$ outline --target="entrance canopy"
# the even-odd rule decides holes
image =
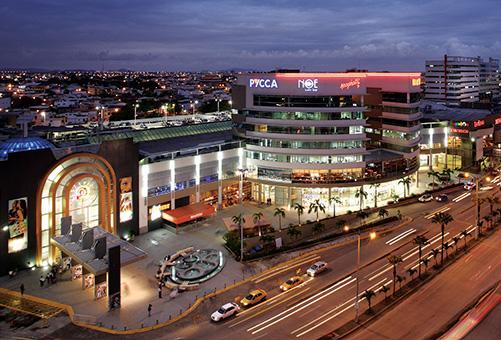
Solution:
[[[168,211],[164,211],[162,214],[162,218],[176,225],[178,225],[194,220],[204,217],[209,217],[215,213],[215,208],[208,204],[200,203],[196,203],[191,205],[186,206],[176,209]]]

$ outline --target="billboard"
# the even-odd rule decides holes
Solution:
[[[27,217],[28,213],[28,201],[27,197],[9,200],[8,205],[8,228],[9,232],[8,247],[8,253],[14,253],[26,249],[28,246],[28,221]]]
[[[124,177],[119,180],[120,188],[120,212],[119,214],[120,218],[120,222],[125,222],[131,220],[133,215],[132,179],[132,177]]]

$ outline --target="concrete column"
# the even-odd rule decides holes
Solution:
[[[220,179],[218,182],[218,209],[221,209],[222,207],[222,182]]]

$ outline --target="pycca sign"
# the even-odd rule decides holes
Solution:
[[[306,90],[304,91],[306,92],[314,92],[318,91],[318,79],[301,79],[299,80],[298,81],[298,88]]]
[[[253,79],[249,79],[249,87],[252,88],[278,88],[278,84],[276,80],[277,79],[269,79],[251,78]]]

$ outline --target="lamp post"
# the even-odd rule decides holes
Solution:
[[[220,111],[220,104],[221,100],[220,98],[216,98],[215,100],[217,104],[217,113],[221,112]]]
[[[240,211],[240,216],[243,217],[243,182],[244,174],[249,170],[245,168],[239,168],[237,171],[240,173],[239,190]],[[244,237],[243,229],[243,225],[241,221],[240,223],[240,262],[244,261],[243,260],[243,249],[244,251],[243,242],[243,235]]]
[[[137,122],[137,109],[139,106],[139,104],[135,103],[134,106],[134,126],[136,126]]]

